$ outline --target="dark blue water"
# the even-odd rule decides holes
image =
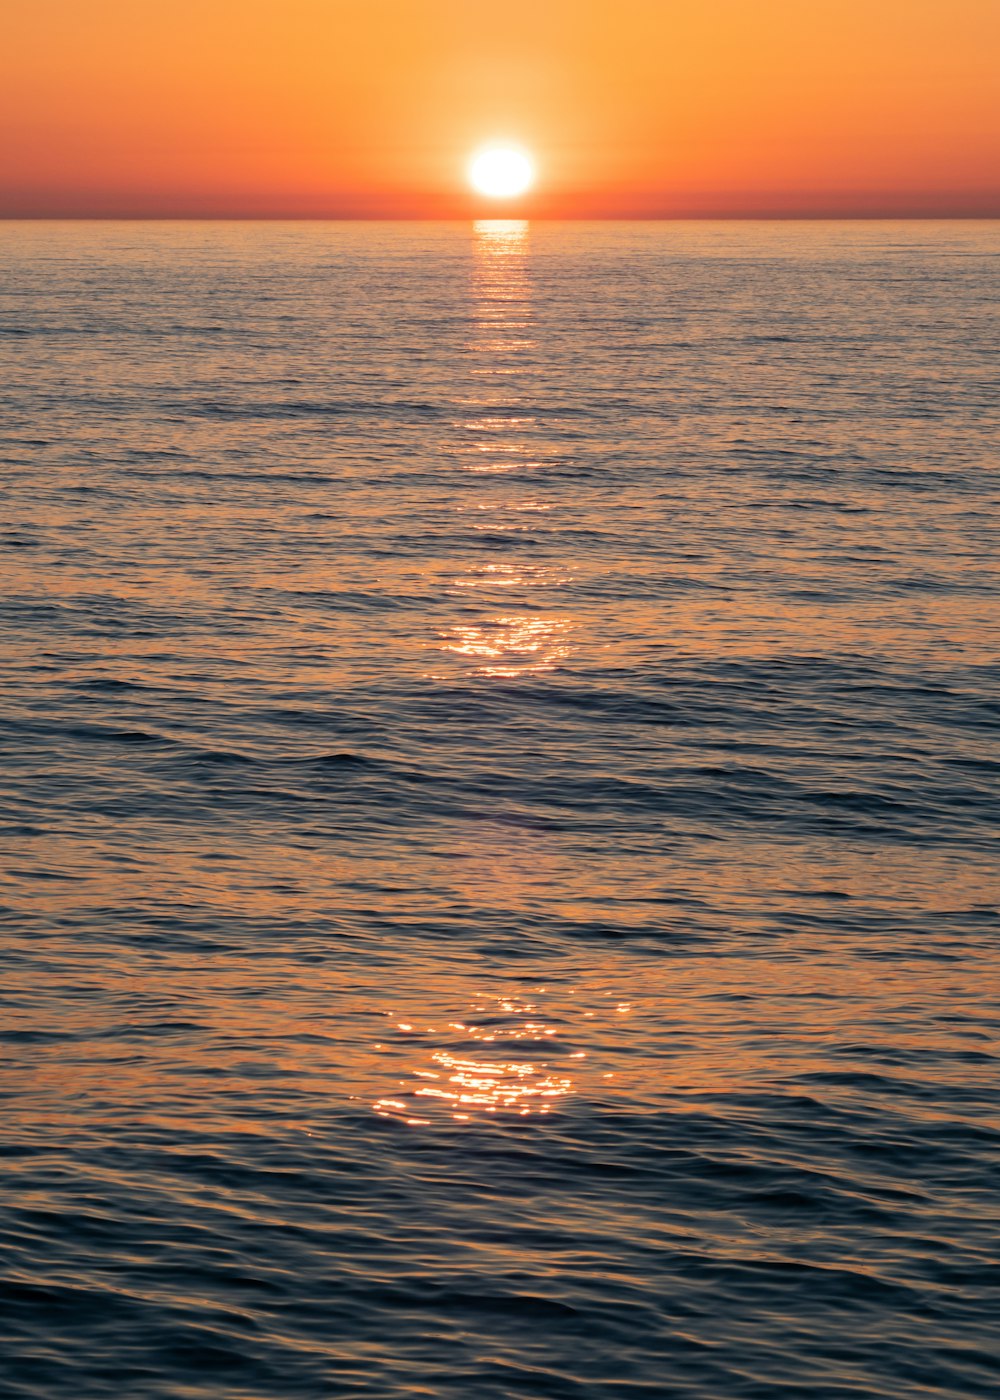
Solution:
[[[11,1399],[263,1400],[352,1396],[407,1400],[976,1398],[998,1394],[998,771],[998,224],[8,225],[0,227],[2,762],[2,1203],[0,1207],[0,1394]]]

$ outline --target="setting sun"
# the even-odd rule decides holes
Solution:
[[[498,145],[484,148],[475,153],[469,162],[468,177],[471,185],[478,193],[495,198],[508,198],[522,194],[530,188],[534,181],[534,166],[530,157],[518,148]]]

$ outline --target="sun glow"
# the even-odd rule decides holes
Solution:
[[[478,150],[469,161],[468,176],[471,185],[480,194],[493,198],[510,198],[524,193],[533,185],[535,174],[534,165],[528,153],[515,147],[495,145]]]

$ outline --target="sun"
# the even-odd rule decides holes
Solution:
[[[471,158],[468,167],[469,182],[478,193],[493,198],[509,198],[525,193],[534,182],[535,173],[533,161],[526,152],[516,147],[503,145],[493,145],[479,149]]]

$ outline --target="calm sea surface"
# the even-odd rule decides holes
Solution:
[[[739,1400],[996,1396],[1000,1138],[998,435],[1000,224],[532,224],[11,224],[0,226],[2,968],[0,1394],[20,1400],[257,1400],[353,1396],[405,1400]]]

